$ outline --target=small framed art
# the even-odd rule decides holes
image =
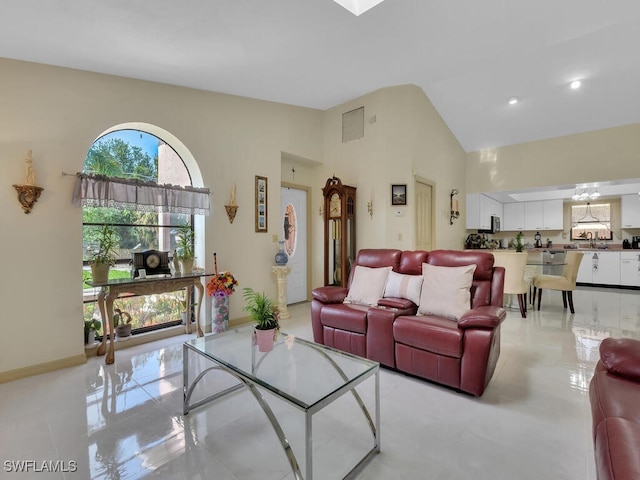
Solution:
[[[391,206],[406,205],[407,203],[407,184],[392,184],[391,189]]]
[[[256,207],[255,216],[255,231],[265,233],[268,231],[267,226],[267,218],[268,214],[267,209],[267,196],[268,192],[267,177],[255,176],[255,203]]]

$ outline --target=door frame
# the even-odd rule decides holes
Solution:
[[[435,230],[437,209],[436,207],[437,191],[436,182],[433,181],[418,175],[414,175],[414,192],[417,191],[416,187],[416,183],[421,183],[430,186],[432,190],[431,213],[431,226],[430,230],[431,234],[431,240],[432,250],[436,248],[436,239]],[[414,205],[413,203],[414,211],[414,237],[413,239],[414,247],[417,243],[417,197],[414,195]]]
[[[312,279],[312,274],[311,270],[312,266],[311,256],[312,248],[312,238],[311,231],[312,233],[311,208],[311,187],[304,185],[289,182],[281,181],[281,188],[290,188],[305,191],[306,193],[306,222],[307,252],[306,261],[307,283],[306,300],[307,302],[311,301]],[[280,200],[280,210],[282,210],[282,200]]]

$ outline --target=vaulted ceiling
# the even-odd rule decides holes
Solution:
[[[386,86],[414,84],[423,89],[466,152],[640,122],[640,2],[633,0],[539,0],[531,3],[518,0],[386,0],[357,18],[332,0],[3,0],[0,10],[4,21],[0,33],[0,57],[4,57],[160,82],[314,108],[325,109]],[[582,87],[573,91],[568,83],[581,78]],[[510,97],[519,97],[516,105],[507,104]]]

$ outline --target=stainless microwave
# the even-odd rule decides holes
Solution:
[[[478,233],[497,233],[501,231],[501,222],[500,217],[496,216],[491,216],[491,228],[487,230],[478,230]]]

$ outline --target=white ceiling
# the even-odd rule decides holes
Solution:
[[[422,87],[466,152],[640,122],[640,3],[636,0],[454,0],[386,0],[358,18],[331,0],[1,0],[2,24],[0,31],[0,56],[155,81],[321,109],[325,109],[383,87],[411,83]],[[583,87],[576,91],[567,88],[569,81],[583,78]],[[513,107],[506,104],[509,97],[520,96],[521,102]]]

